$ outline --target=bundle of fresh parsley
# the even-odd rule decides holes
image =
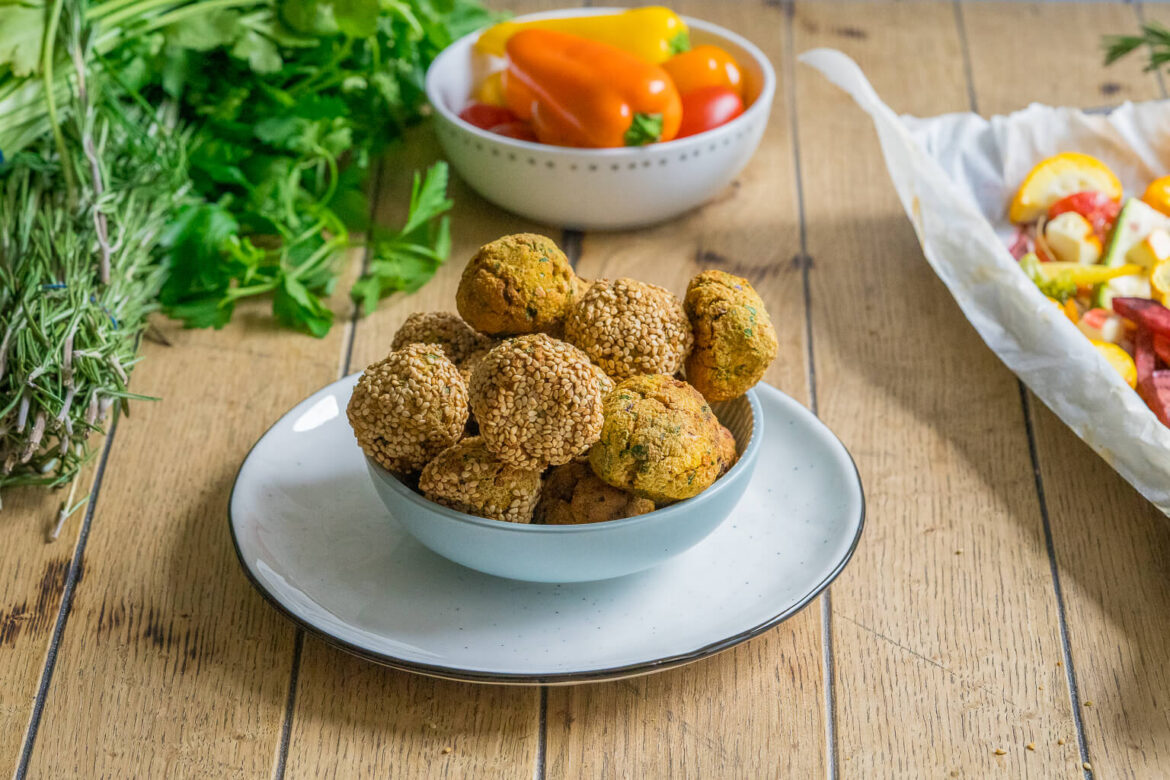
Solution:
[[[72,480],[86,454],[87,432],[102,429],[100,411],[129,396],[126,383],[146,314],[156,306],[192,327],[223,326],[242,298],[267,294],[280,323],[320,337],[329,330],[333,315],[323,301],[335,288],[342,252],[360,239],[370,247],[367,269],[350,293],[367,312],[387,293],[419,289],[449,253],[445,164],[438,163],[415,181],[407,222],[395,231],[371,223],[365,191],[368,172],[381,153],[424,113],[424,68],[453,39],[491,20],[475,0],[0,0],[0,230],[0,413],[0,485],[35,483],[58,485]]]

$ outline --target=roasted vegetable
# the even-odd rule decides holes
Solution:
[[[1117,297],[1112,300],[1113,309],[1116,313],[1132,321],[1142,330],[1147,330],[1156,335],[1170,338],[1170,309],[1152,300],[1143,298],[1125,298]]]
[[[507,43],[508,66],[504,74],[505,103],[522,120],[531,122],[538,141],[548,144],[599,148],[641,145],[675,138],[682,114],[680,95],[663,69],[607,44],[552,30],[528,29],[514,34]]]

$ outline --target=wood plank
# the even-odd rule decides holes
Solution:
[[[1065,602],[1069,641],[1078,687],[1086,744],[1091,764],[1100,777],[1149,777],[1165,775],[1170,762],[1170,651],[1166,641],[1165,617],[1170,611],[1170,538],[1166,519],[1128,485],[1035,398],[1031,396],[1037,449]],[[1152,76],[1135,73],[1142,59],[1103,69],[1098,49],[1086,47],[1062,48],[1044,54],[1049,71],[1077,74],[1057,96],[1065,105],[1093,105],[1099,98],[1099,83],[1121,83],[1121,92],[1136,99],[1155,97],[1157,88]],[[1000,38],[971,29],[971,53],[980,52],[976,84],[1003,82],[1014,69]],[[1080,24],[1059,13],[1047,13],[1041,22],[1055,40],[1081,33]],[[1117,23],[1110,31],[1132,32],[1137,27],[1132,8],[1097,8]],[[1145,5],[1146,17],[1170,24],[1170,8]],[[1083,31],[1094,38],[1104,27],[1102,23]],[[1042,95],[1029,93],[1027,98],[1045,99]]]
[[[54,523],[60,502],[67,496],[67,490],[49,492],[39,488],[20,488],[4,492],[4,509],[0,515],[0,584],[0,758],[5,766],[16,768],[44,667],[46,647],[55,627],[68,570],[74,554],[83,509],[74,514],[56,542],[46,543],[46,534]],[[95,469],[89,465],[83,473],[77,497],[78,501],[93,480]],[[95,439],[95,446],[102,448],[105,440]]]
[[[506,778],[532,775],[537,757],[540,695],[539,688],[504,688],[439,681],[384,668],[350,656],[317,640],[305,640],[286,768],[288,778],[335,774],[342,777],[392,776]],[[350,371],[357,371],[385,356],[399,324],[414,311],[455,311],[455,293],[465,261],[483,244],[507,233],[548,230],[505,214],[481,199],[455,178],[449,190],[456,204],[452,217],[453,250],[449,261],[424,288],[414,295],[388,298],[374,315],[358,322]],[[380,218],[384,225],[400,224],[409,192],[411,172],[441,156],[429,126],[413,133],[402,154],[384,166]]]
[[[872,126],[849,98],[808,68],[797,72],[797,105],[809,252],[813,260],[811,306],[821,415],[851,447],[867,485],[869,528],[853,562],[832,590],[839,765],[845,776],[955,776],[1070,777],[1080,763],[1063,673],[1054,663],[1062,657],[1057,612],[1016,381],[979,339],[927,265],[890,184]],[[796,49],[833,45],[854,57],[894,110],[925,115],[966,109],[967,95],[960,40],[951,3],[863,4],[808,4],[796,6]]]
[[[707,777],[820,776],[826,772],[825,723],[820,614],[819,602],[760,638],[697,664],[652,676],[602,684],[548,690],[548,777]],[[672,5],[681,13],[712,21],[745,35],[764,50],[777,68],[781,82],[767,134],[748,168],[728,190],[705,208],[667,225],[633,232],[586,234],[578,270],[586,278],[628,276],[659,284],[682,295],[691,276],[706,267],[718,267],[750,278],[766,302],[780,337],[779,355],[766,379],[803,402],[809,403],[798,211],[792,148],[784,87],[790,77],[784,39],[784,11],[779,5],[760,2],[727,3],[714,0],[687,0]]]
[[[163,319],[158,323],[174,347],[144,343],[145,358],[135,375],[135,390],[163,396],[162,402],[137,404],[120,426],[109,461],[85,556],[85,570],[60,648],[29,770],[31,776],[160,776],[261,775],[269,773],[279,740],[292,654],[293,630],[252,588],[239,568],[225,524],[227,501],[235,472],[250,446],[283,410],[336,377],[347,330],[340,322],[324,341],[275,328],[267,316],[268,302],[242,307],[224,331],[185,331]],[[334,304],[343,323],[350,306],[339,294]]]
[[[1155,76],[1142,73],[1142,63],[1135,57],[1104,70],[1101,35],[1135,32],[1134,7],[1124,3],[1030,2],[970,2],[962,4],[962,14],[968,37],[973,85],[980,112],[986,115],[1016,111],[1035,101],[1051,105],[1103,106],[1159,97]]]

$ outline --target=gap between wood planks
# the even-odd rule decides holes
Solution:
[[[1084,778],[1090,780],[1093,776],[1083,722],[1077,678],[1071,649],[1064,596],[1056,554],[1052,528],[1034,427],[1032,397],[1022,380],[1017,379],[1020,399],[1041,519],[1057,611],[1060,640],[1070,702]],[[956,25],[960,40],[964,74],[967,86],[969,109],[978,114],[978,100],[974,82],[969,43],[962,5],[963,0],[952,0]],[[1140,2],[1133,5],[1138,25],[1145,23]],[[1166,97],[1166,89],[1160,71],[1157,80],[1162,97]]]
[[[56,621],[47,652],[45,662],[14,775],[17,780],[21,780],[25,777],[34,746],[57,659],[58,651],[67,623],[77,585],[81,578],[84,565],[84,554],[97,504],[109,455],[115,439],[120,412],[115,411],[109,432],[104,440],[90,495],[80,527],[73,555],[67,570]]]
[[[295,712],[297,691],[305,637],[304,629],[297,625],[295,631],[293,652],[291,662],[286,703],[273,770],[273,780],[282,780],[285,774]],[[345,331],[336,379],[343,378],[352,372],[351,364],[361,306],[356,302],[351,302],[351,314],[345,325]],[[374,225],[382,195],[382,187],[384,168],[386,161],[385,156],[375,169],[371,184],[372,192],[369,204],[368,223]],[[362,250],[361,273],[368,272],[371,257],[370,243]]]
[[[797,67],[794,30],[795,0],[784,0],[784,37],[785,65],[789,76],[786,80],[786,98],[792,143],[793,165],[799,228],[799,254],[793,259],[799,264],[805,313],[806,375],[809,396],[810,410],[819,417],[815,358],[812,321],[812,300],[810,278],[813,262],[808,252],[806,217],[799,128],[797,118],[796,71]],[[836,735],[835,686],[833,656],[831,584],[820,597],[825,739],[826,773],[829,780],[835,780],[838,774],[838,755]]]

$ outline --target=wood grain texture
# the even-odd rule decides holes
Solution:
[[[1170,647],[1167,643],[1166,616],[1170,611],[1170,524],[1035,398],[1031,396],[1037,452],[1064,595],[1070,648],[1079,689],[1082,720],[1090,762],[1099,778],[1164,776],[1170,764]],[[1159,91],[1154,76],[1135,72],[1146,54],[1134,53],[1132,61],[1103,69],[1098,48],[1080,46],[1047,51],[1044,64],[1051,72],[1074,74],[1058,95],[1063,104],[1090,106],[1100,101],[1099,83],[1122,84],[1121,93],[1135,100],[1156,97]],[[1041,9],[1042,23],[1052,37],[1095,36],[1108,20],[1115,32],[1133,32],[1138,25],[1132,7],[1082,9],[1078,19]],[[1002,82],[1014,68],[1003,40],[980,27],[969,27],[971,54],[980,53],[974,74],[976,85]],[[1170,23],[1170,9],[1148,4],[1144,9],[1147,18]],[[1088,12],[1101,15],[1096,30],[1080,29]],[[1043,94],[1029,92],[1027,99],[1048,100]]]
[[[46,532],[54,523],[59,505],[69,490],[49,492],[40,489],[22,488],[4,492],[4,509],[0,513],[0,601],[0,762],[0,767],[16,767],[44,667],[46,649],[58,616],[67,573],[73,556],[83,509],[74,514],[56,542],[46,543]],[[77,499],[81,499],[93,479],[95,470],[91,465],[83,473]],[[97,437],[94,443],[100,450],[105,441]]]
[[[1033,102],[1089,107],[1115,105],[1127,100],[1142,100],[1158,97],[1156,78],[1151,74],[1142,74],[1142,61],[1137,55],[1107,69],[1103,67],[1102,35],[1136,32],[1134,8],[1127,3],[1087,3],[964,2],[960,8],[968,37],[973,87],[981,114],[988,115],[1021,109]]]
[[[852,564],[832,588],[839,768],[843,777],[1073,777],[1080,762],[1063,671],[1054,665],[1061,657],[1058,616],[1016,381],[979,339],[925,261],[888,179],[872,126],[850,99],[808,68],[797,72],[797,110],[812,283],[811,304],[820,414],[851,448],[866,483],[869,513],[867,532]],[[797,50],[833,45],[854,57],[895,111],[927,115],[966,109],[967,93],[960,43],[952,3],[826,4],[797,4],[794,22]]]
[[[713,658],[683,668],[642,678],[571,688],[550,688],[548,694],[548,777],[814,777],[826,773],[825,728],[820,612],[818,601],[797,616],[759,638]],[[629,276],[661,285],[681,295],[692,275],[705,268],[718,268],[750,278],[767,304],[779,334],[780,350],[766,379],[808,405],[809,401],[800,239],[793,153],[785,104],[785,86],[790,76],[783,40],[784,9],[760,2],[725,2],[689,0],[672,5],[681,13],[709,20],[744,34],[764,50],[776,66],[781,81],[768,130],[760,148],[744,173],[712,203],[674,223],[634,232],[586,234],[578,272],[588,278]]]
[[[235,472],[250,446],[281,412],[336,376],[346,330],[340,323],[324,341],[274,329],[265,302],[242,308],[224,331],[184,331],[167,321],[158,322],[174,347],[145,343],[134,389],[162,396],[160,403],[137,403],[119,426],[85,553],[85,569],[61,645],[29,769],[31,777],[261,776],[270,773],[279,738],[291,660],[293,631],[250,586],[239,567],[226,526],[227,502]],[[344,319],[350,306],[339,295],[338,314]]]
[[[286,777],[442,777],[511,778],[532,776],[537,758],[540,692],[535,688],[502,688],[439,681],[389,669],[356,659],[317,640],[305,641],[286,766]],[[414,295],[388,298],[375,314],[358,322],[350,370],[357,371],[384,357],[401,322],[414,311],[455,311],[455,293],[464,264],[479,246],[504,234],[541,229],[504,213],[482,200],[456,179],[449,188],[456,205],[452,216],[453,246],[450,260],[424,288]],[[401,224],[409,192],[411,172],[441,156],[430,127],[422,127],[411,136],[402,153],[391,156],[383,167],[379,219],[385,225]]]

